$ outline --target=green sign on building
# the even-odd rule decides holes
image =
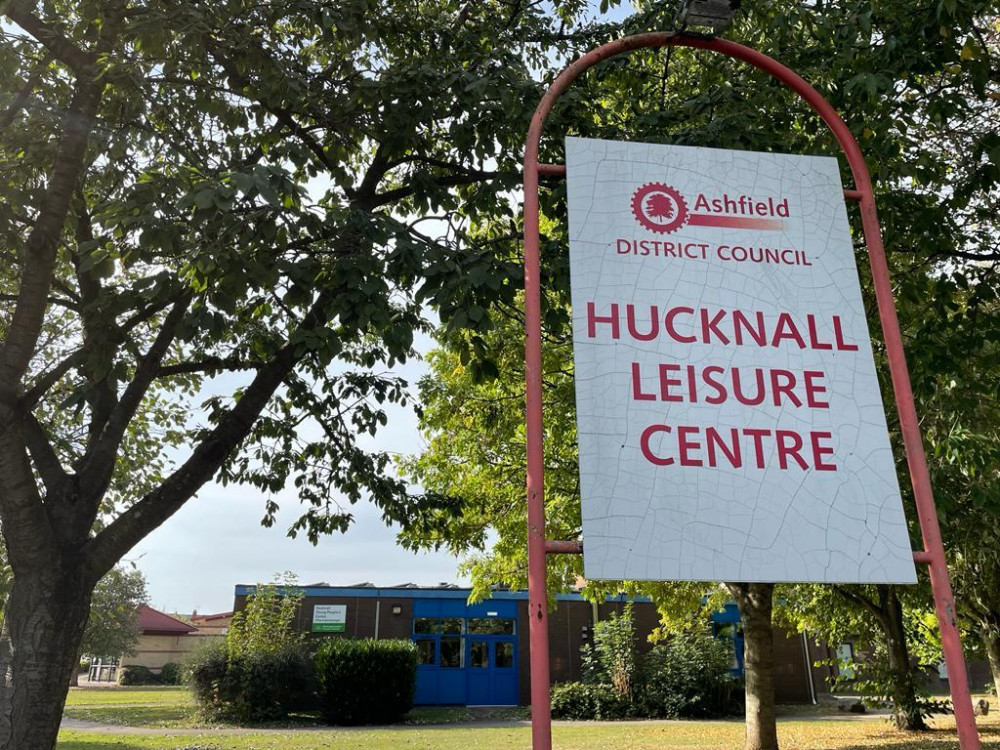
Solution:
[[[346,619],[347,605],[315,605],[313,609],[312,632],[333,633],[340,633],[345,632],[346,626]]]

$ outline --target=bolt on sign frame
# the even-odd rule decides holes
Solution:
[[[857,142],[834,108],[800,76],[777,61],[749,47],[718,38],[679,32],[653,32],[630,36],[593,49],[565,68],[546,92],[535,111],[528,131],[524,161],[524,212],[527,475],[531,705],[533,750],[551,750],[551,720],[546,578],[546,554],[582,553],[582,542],[547,540],[545,536],[541,343],[539,223],[539,175],[560,177],[566,174],[566,166],[538,163],[539,142],[545,120],[559,96],[585,71],[603,60],[638,49],[680,46],[712,51],[743,61],[771,75],[805,100],[827,124],[845,153],[854,181],[855,189],[844,189],[844,199],[858,201],[908,466],[925,549],[913,553],[914,561],[928,566],[960,742],[961,750],[980,750],[980,743],[975,721],[942,541],[897,319],[869,172]]]

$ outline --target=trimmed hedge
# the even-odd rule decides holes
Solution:
[[[321,710],[326,721],[339,725],[384,724],[397,722],[412,708],[416,683],[417,656],[415,645],[407,641],[333,638],[323,643],[317,651],[315,659],[315,672]]]
[[[160,683],[159,676],[155,674],[147,667],[138,665],[124,665],[119,669],[117,681],[119,685],[127,686],[155,685]]]
[[[249,653],[234,657],[227,654],[223,645],[195,653],[188,665],[190,685],[200,711],[207,719],[253,723],[285,719],[291,712],[313,710],[316,704],[312,663],[307,653],[300,647],[291,647],[268,653]]]
[[[173,663],[166,663],[161,669],[159,675],[159,680],[162,685],[180,685],[182,682],[182,673],[180,665]]]
[[[552,717],[558,719],[589,720],[609,720],[629,718],[632,714],[630,704],[617,694],[610,684],[573,682],[553,686],[551,696],[551,707]]]

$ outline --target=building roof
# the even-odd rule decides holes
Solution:
[[[197,628],[176,618],[145,605],[140,605],[138,615],[139,626],[144,634],[165,634],[178,635],[196,632]]]
[[[193,614],[189,617],[192,621],[197,623],[229,618],[233,617],[234,612],[231,611],[214,614]]]
[[[430,586],[424,586],[413,583],[398,584],[394,586],[376,587],[367,582],[360,585],[353,586],[331,585],[327,584],[287,587],[288,590],[300,593],[307,597],[329,597],[404,599],[468,599],[472,592],[471,588],[463,588],[453,584],[446,583]],[[493,586],[490,598],[496,600],[528,600],[528,590],[516,590]],[[626,601],[647,602],[651,601],[648,597],[620,595],[606,595],[605,601]],[[235,588],[235,597],[254,595],[257,587],[253,585],[237,584]],[[590,601],[577,592],[556,594],[556,599],[560,601]]]

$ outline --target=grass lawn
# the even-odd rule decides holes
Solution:
[[[503,750],[530,747],[530,734],[526,727],[502,728],[438,728],[404,727],[397,729],[367,730],[332,730],[262,733],[236,733],[177,736],[110,736],[63,731],[57,750],[344,750],[363,747],[367,750]],[[560,724],[554,726],[554,746],[562,750],[662,750],[682,747],[686,750],[737,750],[742,746],[743,726],[738,722],[708,722],[656,723],[630,722],[626,723]],[[937,728],[929,733],[909,735],[893,731],[883,721],[841,722],[826,721],[784,721],[778,726],[782,750],[863,750],[867,748],[888,748],[894,750],[958,750],[952,723],[946,720],[936,722]],[[1000,749],[1000,721],[990,716],[982,724],[984,748]]]
[[[212,726],[199,721],[193,699],[185,687],[162,687],[81,688],[69,690],[64,716],[71,718],[125,727],[174,728],[195,728]],[[529,719],[527,708],[502,708],[472,711],[462,708],[446,708],[428,707],[414,709],[407,715],[405,723],[411,725],[446,724],[476,720],[485,721],[512,721]],[[302,715],[299,719],[280,723],[279,728],[290,725],[313,726],[319,720],[315,717]]]
[[[195,722],[195,705],[188,690],[183,687],[110,687],[106,688],[72,688],[69,692],[64,713],[66,717],[108,724],[127,726],[171,727],[193,726]]]
[[[451,723],[476,718],[497,721],[525,718],[523,710],[503,709],[487,715],[462,709],[417,709],[408,716],[408,726],[386,729],[342,729],[306,728],[288,732],[287,725],[272,730],[198,727],[193,703],[185,688],[73,689],[69,695],[65,716],[123,726],[140,727],[134,730],[148,734],[118,734],[64,730],[60,735],[58,750],[350,750],[363,747],[367,750],[502,750],[531,747],[528,727],[456,726],[448,729],[421,725]],[[655,750],[739,750],[742,746],[743,722],[632,722],[554,723],[554,746],[560,750]],[[958,750],[953,720],[945,717],[935,720],[932,732],[911,735],[894,731],[885,720],[838,721],[821,718],[804,722],[796,715],[778,724],[782,750],[863,750],[867,748],[887,748],[893,750]],[[995,710],[991,716],[979,719],[984,748],[1000,750],[1000,711]]]

